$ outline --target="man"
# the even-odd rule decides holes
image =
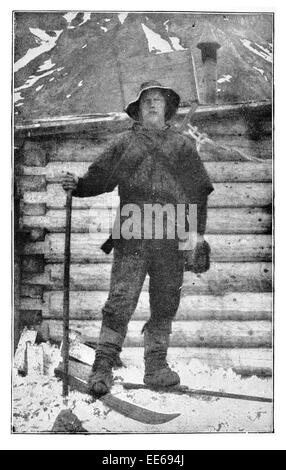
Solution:
[[[89,197],[112,191],[117,185],[119,189],[121,236],[110,241],[114,247],[114,254],[109,295],[102,312],[102,325],[89,384],[91,394],[100,395],[108,392],[112,385],[112,368],[120,352],[127,331],[128,323],[135,310],[145,277],[149,273],[150,317],[144,327],[144,358],[145,366],[144,383],[150,386],[170,386],[180,383],[179,375],[170,368],[166,360],[173,320],[179,306],[185,261],[185,253],[180,248],[180,241],[176,231],[175,237],[169,237],[166,217],[162,219],[162,228],[160,237],[154,236],[153,218],[148,226],[142,218],[136,219],[140,221],[130,238],[126,229],[126,207],[138,208],[140,213],[156,204],[162,207],[175,207],[179,204],[185,204],[186,208],[191,204],[197,204],[197,227],[198,239],[196,248],[191,252],[192,256],[189,268],[195,272],[202,272],[208,269],[209,248],[203,237],[206,225],[207,207],[207,198],[213,188],[196,149],[195,142],[188,137],[171,128],[166,122],[174,116],[181,100],[175,91],[154,81],[150,81],[141,85],[140,91],[136,99],[128,105],[125,111],[135,122],[132,129],[120,136],[92,163],[83,179],[68,174],[64,177],[63,186],[66,191],[72,189],[74,197]],[[174,223],[177,229],[179,225],[177,218]]]

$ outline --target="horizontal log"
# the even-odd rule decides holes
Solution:
[[[41,216],[45,215],[47,210],[46,205],[45,203],[41,203],[39,204],[23,204],[22,209],[21,211],[22,215],[33,216]]]
[[[252,139],[248,137],[244,136],[240,136],[228,135],[223,136],[219,135],[220,136],[215,136],[213,140],[216,144],[232,148],[238,148],[242,151],[250,155],[256,156],[258,157],[265,154],[267,151],[271,156],[272,152],[273,143],[272,140],[271,135],[261,136],[257,139]]]
[[[232,161],[241,162],[253,161],[259,164],[266,161],[271,162],[272,158],[272,141],[270,136],[266,139],[254,140],[231,135],[227,136],[209,135],[209,137],[214,137],[209,141],[205,141],[200,145],[199,152],[202,161],[207,162],[228,162]]]
[[[181,367],[190,365],[190,369],[195,362],[197,369],[199,366],[196,361],[200,361],[202,369],[206,367],[212,370],[221,368],[226,369],[232,369],[234,372],[243,376],[249,376],[253,375],[265,377],[271,377],[273,367],[272,350],[264,348],[251,348],[245,349],[237,348],[233,349],[223,348],[189,348],[191,347],[181,348],[171,347],[168,351],[168,361],[170,365],[179,371]],[[144,362],[143,360],[144,348],[132,348],[124,347],[121,354],[122,361],[126,367],[134,367],[142,368]],[[73,342],[70,346],[70,357],[74,358],[89,365],[93,364],[95,354],[93,349],[81,343]]]
[[[210,270],[202,275],[196,275],[190,272],[185,272],[185,284],[189,286],[191,293],[202,293],[218,295],[224,292],[240,292],[246,291],[251,292],[272,291],[272,264],[268,262],[239,262],[231,263],[227,262],[221,263],[212,262]],[[54,235],[48,236],[45,243],[41,242],[26,245],[24,253],[40,253],[44,254],[46,262],[51,263],[51,262],[62,263],[64,255],[64,234]],[[81,262],[82,263],[106,262],[111,263],[113,258],[112,254],[107,256],[99,247],[98,244],[93,246],[96,253],[92,252],[90,245],[88,250],[86,249],[88,245],[82,246],[81,242],[77,240],[73,240],[71,249],[72,253],[71,259],[73,263]],[[100,265],[94,265],[90,268],[95,272],[99,272],[99,276],[102,269]],[[94,279],[94,275],[91,275],[92,282],[101,282]],[[87,245],[90,240],[86,240]]]
[[[243,291],[248,292],[269,292],[271,287],[270,270],[269,265],[262,266],[255,269],[243,272],[243,266],[238,267],[238,272],[229,270],[221,274],[223,270],[223,265],[218,268],[214,265],[211,269],[209,274],[197,275],[187,271],[184,276],[184,285],[183,290],[190,295],[203,294],[208,294],[219,295],[229,292],[239,292]],[[111,264],[91,264],[87,265],[83,264],[71,264],[71,289],[76,290],[109,290]],[[62,289],[63,279],[63,264],[57,264],[55,265],[46,265],[44,273],[35,275],[28,273],[23,273],[22,282],[25,285],[43,285],[50,290]],[[147,291],[148,279],[142,288]],[[224,280],[229,272],[229,276],[224,285]],[[251,279],[251,274],[256,274],[256,278]],[[218,269],[221,271],[218,275]]]
[[[234,262],[241,261],[264,261],[271,260],[271,250],[272,240],[270,235],[206,235],[206,238],[210,245],[212,250],[211,257],[213,261],[230,261]],[[101,245],[107,239],[107,234],[98,232],[100,233],[89,233],[81,234],[73,233],[71,237],[71,260],[75,263],[82,263],[111,262],[113,258],[113,254],[107,255],[100,249]],[[64,233],[56,233],[52,234],[47,234],[44,242],[27,243],[24,247],[23,254],[44,254],[46,261],[56,263],[63,262],[64,246]]]
[[[244,348],[270,348],[272,343],[272,328],[271,321],[194,321],[182,322],[178,321],[173,323],[173,331],[170,343],[171,347],[190,347],[231,348],[235,347]],[[85,321],[71,320],[70,325],[71,329],[80,332],[83,342],[96,343],[98,339],[101,326],[101,321]],[[140,321],[130,321],[127,336],[124,343],[125,347],[138,347],[143,346],[143,340],[141,332],[144,322]],[[62,337],[62,321],[58,320],[44,320],[44,324],[48,323],[51,339],[54,341],[61,341]]]
[[[206,162],[205,167],[209,175],[212,182],[270,182],[272,178],[272,160],[261,162],[262,163],[252,162],[242,162],[238,161],[232,162]],[[78,176],[82,176],[87,170],[91,162],[68,162],[50,162],[44,167],[30,167],[22,165],[20,169],[22,175],[33,176],[45,176],[47,183],[61,183],[62,174],[68,171]]]
[[[43,301],[40,299],[33,299],[22,297],[20,300],[20,307],[21,311],[24,311],[26,315],[28,311],[40,311],[42,312],[45,306],[44,305]]]
[[[46,142],[43,140],[39,142],[34,142],[27,139],[23,145],[22,154],[22,160],[25,166],[36,166],[41,167],[46,165],[47,161],[47,153]]]
[[[26,164],[31,164],[32,158],[37,162],[36,156],[46,157],[51,161],[80,161],[84,160],[93,161],[104,149],[108,142],[110,142],[114,135],[114,131],[122,131],[130,127],[130,119],[125,125],[115,124],[116,130],[110,127],[105,129],[101,126],[100,132],[96,132],[84,135],[79,132],[76,136],[73,132],[72,139],[68,136],[64,139],[56,139],[48,141],[42,139],[38,141],[26,141],[24,149],[24,160]],[[244,118],[237,119],[229,116],[225,119],[215,120],[213,118],[200,120],[196,111],[192,124],[197,127],[199,132],[204,133],[213,138],[215,142],[225,144],[238,149],[246,149],[248,154],[263,158],[266,150],[270,153],[268,158],[271,158],[271,137],[272,127],[271,118],[261,121],[260,127],[252,119],[252,127]],[[207,157],[207,159],[213,159],[212,152]],[[178,123],[183,121],[179,118]],[[230,159],[226,154],[226,159]],[[225,158],[223,154],[221,158]]]
[[[22,263],[21,268],[23,272],[34,273],[42,273],[44,270],[44,256],[42,255],[26,255],[22,257]]]
[[[21,177],[17,178],[17,180],[19,184],[19,189],[21,193],[33,191],[39,191],[41,192],[46,191],[46,180],[44,175],[29,175],[31,176],[22,175]]]
[[[34,299],[42,299],[43,295],[43,286],[35,285],[34,286],[30,285],[21,285],[21,291],[20,289],[21,297],[22,297]]]
[[[182,296],[179,309],[176,316],[176,321],[205,320],[271,320],[272,316],[272,294],[268,293],[234,293],[223,295],[189,295],[183,286]],[[81,292],[76,292],[72,291],[70,294],[70,318],[80,320],[96,320],[102,317],[101,310],[108,296],[108,292],[99,291]],[[44,297],[44,303],[42,307],[42,313],[44,318],[61,318],[63,311],[63,291],[55,291],[53,292],[45,292]],[[133,320],[146,320],[150,317],[149,296],[148,292],[141,292],[136,310],[133,316]]]
[[[87,161],[92,162],[106,149],[108,145],[108,141],[102,142],[104,143],[99,143],[97,139],[95,140],[88,140],[88,139],[79,137],[77,140],[72,140],[54,141],[49,143],[48,158],[50,162],[60,161]],[[109,136],[109,140],[110,142],[113,136]]]
[[[271,233],[272,218],[268,209],[262,208],[209,208],[208,215],[206,233],[213,234],[218,234],[222,233],[226,234],[235,233],[233,234],[266,233]],[[75,210],[72,214],[72,232],[75,233],[96,233],[101,232],[106,233],[110,233],[115,219],[116,210],[100,209],[94,209],[90,210]],[[28,229],[41,228],[51,232],[63,232],[65,229],[65,210],[48,210],[45,216],[22,216],[22,229]],[[142,213],[142,221],[144,215]]]
[[[269,183],[214,183],[214,192],[209,196],[208,203],[208,207],[258,207],[270,204],[272,199],[272,185]],[[60,209],[65,207],[66,197],[65,193],[60,184],[47,184],[47,192],[26,192],[23,197],[24,202],[30,204],[46,204],[48,209]],[[117,207],[119,202],[117,190],[114,192],[95,197],[83,198],[73,198],[73,208],[82,209],[91,209],[101,207]]]
[[[215,236],[212,239],[209,235],[208,239],[212,244],[212,259],[215,261],[244,261],[271,260],[271,237],[256,236],[251,238],[246,236],[242,237],[228,236],[221,237]],[[71,289],[77,289],[91,290],[98,289],[108,289],[111,268],[109,263],[102,264],[71,264]],[[63,273],[63,264],[46,264],[44,274],[32,275],[33,271],[23,273],[22,282],[26,284],[44,285],[56,289],[62,285]],[[195,283],[196,276],[192,273],[185,273],[186,278],[192,279],[191,284]],[[262,267],[263,273],[268,276],[269,267]],[[207,281],[207,273],[200,276]],[[235,281],[235,274],[230,274],[230,277]],[[224,269],[222,265],[220,272]]]
[[[259,119],[249,119],[247,120],[243,117],[239,118],[229,115],[215,119],[208,119],[200,120],[196,119],[196,115],[192,120],[192,125],[194,125],[198,128],[199,132],[206,133],[210,136],[216,138],[229,136],[238,138],[242,136],[246,137],[252,140],[264,138],[268,135],[271,139],[272,127],[271,115],[269,118]]]
[[[23,199],[24,203],[29,204],[46,204],[48,209],[61,209],[65,207],[66,201],[66,195],[61,185],[59,184],[48,184],[46,192],[27,192],[23,195]],[[73,198],[73,209],[89,209],[96,208],[117,207],[119,203],[118,191],[116,190],[110,193],[105,193],[96,197],[82,198]]]

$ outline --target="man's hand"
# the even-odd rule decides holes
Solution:
[[[191,271],[197,274],[205,272],[209,270],[210,266],[210,254],[211,250],[209,244],[202,238],[197,243],[193,250],[185,251],[185,271]]]
[[[62,186],[65,191],[74,190],[77,188],[78,180],[79,178],[75,175],[71,173],[67,172],[67,173],[63,175],[61,180]]]

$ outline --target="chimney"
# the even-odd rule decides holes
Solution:
[[[203,66],[203,75],[201,91],[201,102],[204,104],[215,104],[217,101],[217,51],[221,46],[218,42],[212,26],[211,24],[206,25],[198,43],[197,46],[201,51],[201,54]]]

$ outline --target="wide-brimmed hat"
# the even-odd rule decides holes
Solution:
[[[146,82],[142,83],[142,84],[135,100],[130,102],[125,109],[125,111],[130,117],[136,121],[139,121],[139,105],[140,99],[143,93],[148,90],[153,89],[159,89],[163,94],[166,100],[166,106],[165,119],[169,120],[176,112],[180,102],[180,96],[172,89],[168,87],[163,86],[158,81],[153,80]]]

